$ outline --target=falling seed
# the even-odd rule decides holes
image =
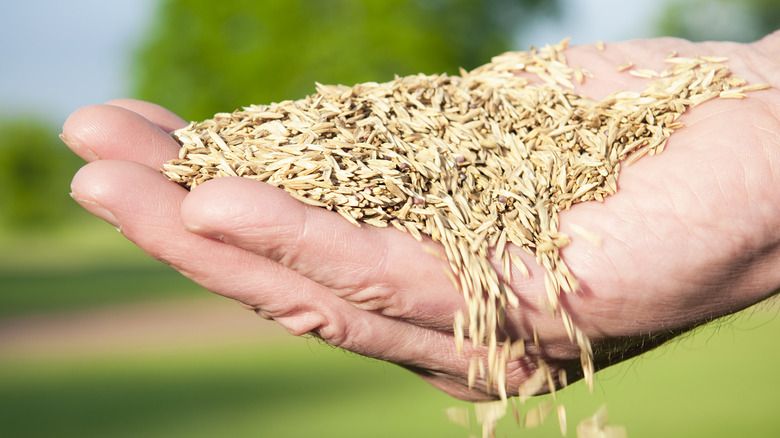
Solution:
[[[562,436],[565,436],[567,432],[567,420],[565,406],[561,404],[557,406],[557,413],[560,431]]]
[[[570,239],[558,232],[558,213],[580,202],[599,201],[616,192],[620,166],[662,152],[670,135],[681,125],[675,120],[688,108],[714,98],[745,98],[747,92],[769,88],[766,84],[750,85],[731,74],[721,57],[683,58],[674,53],[665,59],[671,67],[659,73],[639,69],[628,71],[651,79],[643,92],[618,91],[597,102],[573,90],[572,77],[579,83],[593,74],[578,66],[570,67],[565,60],[566,43],[496,56],[490,63],[459,75],[413,75],[382,83],[364,83],[352,87],[317,84],[316,93],[299,100],[252,106],[187,126],[171,134],[182,146],[177,158],[163,165],[164,176],[190,189],[212,178],[234,176],[249,178],[280,187],[302,202],[335,211],[351,223],[406,230],[420,242],[423,234],[442,245],[443,255],[423,243],[423,248],[449,262],[448,277],[464,296],[468,309],[454,331],[469,336],[474,345],[489,346],[490,367],[473,356],[467,378],[471,387],[479,375],[492,384],[486,389],[504,396],[507,359],[517,357],[514,347],[499,355],[503,342],[515,343],[532,340],[508,339],[498,343],[507,304],[518,303],[512,289],[486,260],[491,245],[496,245],[500,237],[535,255],[545,272],[549,307],[560,314],[573,341],[580,347],[584,379],[592,386],[593,354],[588,339],[559,305],[558,293],[578,291],[577,282],[559,255]],[[549,368],[541,361],[539,371],[518,389],[522,398],[534,395],[548,382]],[[526,277],[529,271],[518,257],[502,242],[502,268],[506,273],[508,260]],[[575,234],[594,243],[601,240],[574,225]],[[629,60],[616,68],[627,70],[634,65]],[[533,74],[542,81],[531,81],[528,76]],[[539,344],[535,328],[533,342]]]
[[[524,420],[524,426],[529,429],[537,427],[541,425],[554,409],[554,405],[552,401],[547,400],[547,401],[542,402],[530,409],[526,414]]]
[[[449,421],[453,423],[464,427],[468,427],[470,423],[470,419],[469,410],[463,407],[450,407],[445,410],[445,414]]]
[[[583,227],[574,223],[569,223],[569,227],[580,237],[582,238],[591,245],[595,247],[601,247],[603,241],[602,237],[595,233],[586,229]]]

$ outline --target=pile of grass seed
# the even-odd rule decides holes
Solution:
[[[722,58],[706,57],[685,58],[670,54],[666,71],[635,70],[630,63],[615,67],[621,72],[651,79],[643,92],[616,92],[597,102],[573,91],[575,82],[584,82],[590,73],[565,61],[566,42],[536,50],[503,54],[477,69],[457,75],[418,75],[398,78],[386,83],[364,83],[349,87],[317,84],[317,92],[303,99],[249,107],[193,124],[172,134],[182,147],[178,158],[163,166],[166,177],[191,189],[212,177],[247,177],[282,188],[302,202],[335,211],[352,223],[396,228],[420,239],[423,234],[442,244],[450,267],[449,276],[468,304],[468,315],[455,315],[456,348],[461,350],[465,340],[490,349],[486,364],[473,357],[468,381],[481,377],[503,401],[509,394],[532,395],[544,387],[565,386],[565,376],[552,376],[543,362],[538,363],[540,377],[519,388],[506,388],[506,363],[522,355],[526,339],[498,340],[505,309],[518,307],[518,298],[509,286],[512,269],[528,274],[520,259],[506,248],[510,243],[530,253],[546,271],[545,282],[550,308],[558,314],[572,342],[579,344],[584,375],[592,386],[593,356],[589,340],[558,303],[559,294],[577,292],[578,284],[559,255],[571,239],[559,231],[558,213],[581,201],[599,201],[616,192],[618,174],[623,164],[662,151],[671,133],[682,125],[675,120],[688,108],[714,98],[742,98],[747,90],[761,89],[731,75]]]

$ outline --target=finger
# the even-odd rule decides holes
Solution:
[[[469,342],[464,344],[462,353],[457,352],[454,334],[412,324],[396,319],[358,309],[342,300],[337,320],[331,322],[326,329],[316,333],[330,344],[366,356],[398,364],[418,374],[433,385],[451,395],[465,400],[480,401],[495,399],[498,393],[495,381],[487,381],[486,376],[476,374],[473,381],[469,383],[469,369],[473,360],[481,361],[484,368],[488,366],[489,349],[484,345],[476,346]],[[516,396],[518,387],[529,379],[538,366],[538,350],[525,356],[508,361],[505,373],[507,393]],[[560,364],[556,363],[550,365],[556,372]]]
[[[109,105],[93,105],[79,109],[68,117],[63,127],[62,137],[64,142],[87,161],[94,161],[98,159],[112,159],[134,161],[158,170],[163,163],[178,156],[179,144],[159,127],[139,114],[121,107]]]
[[[132,99],[117,99],[106,102],[106,105],[116,106],[127,109],[140,115],[152,122],[165,132],[171,132],[175,130],[186,126],[187,122],[182,119],[177,115],[163,107],[153,103]]]
[[[102,160],[87,165],[78,172],[72,183],[73,197],[86,209],[114,225],[129,239],[150,255],[171,265],[185,275],[213,292],[242,302],[261,310],[278,321],[292,333],[298,335],[312,331],[327,331],[328,321],[338,321],[339,299],[323,287],[274,262],[231,245],[190,233],[183,229],[179,216],[179,208],[188,191],[166,180],[161,174],[141,164],[125,161]]]
[[[209,290],[240,301],[266,313],[295,335],[313,332],[330,344],[367,356],[386,360],[426,372],[428,378],[455,395],[465,398],[482,398],[479,392],[473,393],[464,389],[472,348],[466,344],[463,356],[456,353],[453,334],[410,324],[372,312],[361,310],[332,294],[327,288],[304,278],[276,263],[234,246],[186,232],[181,225],[177,207],[187,194],[186,190],[164,179],[162,175],[138,163],[123,161],[104,160],[86,165],[75,177],[72,186],[74,196],[84,207],[113,224],[127,237],[152,256],[168,263]],[[484,392],[486,383],[478,378],[476,384]],[[486,356],[482,346],[477,353]]]
[[[465,302],[445,274],[446,262],[423,251],[422,244],[409,235],[394,229],[385,229],[368,226],[357,227],[335,213],[322,208],[305,205],[280,189],[253,180],[237,178],[219,178],[197,186],[182,204],[182,219],[188,230],[205,236],[214,237],[280,263],[314,281],[328,286],[339,296],[363,309],[376,310],[387,316],[398,317],[428,326],[451,330],[454,311],[464,308]]]

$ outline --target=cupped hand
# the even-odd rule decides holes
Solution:
[[[486,348],[466,345],[463,355],[456,354],[452,320],[458,310],[466,312],[464,300],[444,273],[447,263],[435,255],[439,245],[425,238],[422,243],[394,228],[355,227],[333,212],[302,204],[281,190],[259,182],[238,178],[220,178],[206,182],[190,192],[166,179],[158,170],[164,162],[177,156],[179,146],[168,133],[187,124],[164,108],[146,102],[119,100],[80,109],[63,126],[63,141],[88,162],[72,180],[72,196],[88,210],[112,224],[152,257],[164,261],[207,289],[240,302],[264,317],[273,319],[295,335],[311,333],[334,346],[404,366],[451,395],[468,400],[490,399],[497,391],[480,379],[469,389],[467,374],[471,355],[487,355]],[[621,171],[618,193],[599,203],[581,203],[560,214],[561,230],[573,239],[561,254],[583,289],[562,298],[562,304],[593,343],[597,368],[608,366],[649,349],[703,322],[744,309],[772,295],[780,285],[780,91],[772,89],[751,93],[746,100],[713,100],[689,111],[680,119],[686,126],[674,133],[662,155],[642,159]],[[666,54],[729,56],[732,72],[750,82],[780,85],[780,34],[750,45],[723,43],[694,44],[676,39],[647,40],[607,45],[605,52],[591,46],[574,47],[565,52],[570,64],[585,67],[594,74],[577,90],[595,99],[621,89],[641,90],[645,81],[616,71],[614,67],[630,60],[638,67],[663,70]],[[580,377],[579,348],[570,342],[560,318],[545,309],[544,270],[525,252],[510,247],[525,261],[531,276],[513,275],[511,287],[521,300],[521,307],[507,313],[506,326],[511,338],[528,340],[527,354],[507,364],[508,391],[512,393],[533,374],[541,357],[555,372],[566,369],[570,381]],[[580,237],[574,228],[600,237],[600,245]]]

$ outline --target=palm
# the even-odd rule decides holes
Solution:
[[[619,183],[619,192],[602,203],[580,204],[561,214],[562,229],[575,238],[562,255],[581,283],[583,293],[568,300],[577,321],[595,342],[597,358],[602,349],[602,367],[650,348],[693,326],[753,304],[777,287],[777,278],[758,275],[754,267],[775,260],[765,257],[776,248],[778,236],[776,221],[779,205],[776,193],[778,159],[778,118],[769,110],[780,103],[780,96],[775,90],[752,95],[745,101],[713,101],[691,111],[681,118],[686,127],[676,132],[663,155],[646,159],[623,169]],[[678,40],[629,43],[621,47],[624,58],[659,70],[664,56],[672,50],[685,50]],[[636,89],[636,81],[617,78],[613,67],[596,74],[602,82],[591,85],[590,92],[599,95],[612,91],[609,82]],[[689,48],[690,53],[718,53],[738,58],[733,67],[736,71],[745,48],[732,45]],[[578,238],[569,224],[576,224],[604,238],[598,248]],[[737,71],[754,82],[766,82],[775,79],[754,71]],[[564,332],[559,329],[549,335],[563,343]],[[590,52],[582,55],[582,65],[593,65],[586,57],[594,54]],[[611,65],[621,62],[618,56]]]
[[[578,224],[604,237],[603,245],[596,249],[579,239],[563,252],[565,257],[586,292],[572,304],[594,339],[608,339],[620,336],[650,335],[663,329],[669,336],[707,320],[747,306],[762,298],[760,294],[777,287],[775,279],[758,277],[751,269],[777,243],[765,240],[766,236],[777,236],[775,221],[778,213],[772,169],[777,164],[778,150],[772,140],[753,135],[756,131],[740,127],[760,126],[768,132],[778,132],[777,123],[757,99],[739,104],[716,102],[693,111],[684,119],[688,127],[675,134],[663,155],[641,161],[623,172],[618,193],[603,204],[584,204],[562,214],[562,222]]]
[[[408,367],[448,393],[475,400],[485,396],[484,383],[478,381],[477,392],[466,387],[467,357],[454,354],[453,314],[466,306],[443,272],[444,262],[428,253],[413,238],[395,230],[352,226],[334,213],[302,205],[275,188],[245,179],[219,179],[204,184],[190,193],[169,182],[156,171],[163,161],[175,157],[178,146],[165,132],[184,123],[157,106],[122,100],[110,106],[87,107],[70,118],[63,131],[70,141],[89,146],[104,160],[86,165],[73,181],[73,192],[87,208],[101,216],[94,203],[104,205],[118,220],[125,235],[153,256],[163,260],[212,291],[240,301],[277,321],[294,334],[313,332],[331,344]],[[758,277],[755,262],[759,257],[777,263],[779,200],[774,192],[780,170],[780,151],[777,147],[778,120],[765,108],[778,107],[778,93],[770,89],[744,101],[712,102],[694,110],[684,120],[688,127],[675,134],[664,153],[624,169],[618,193],[602,204],[582,203],[561,214],[562,230],[575,238],[562,255],[583,286],[583,292],[563,299],[578,324],[593,340],[603,366],[640,351],[635,337],[664,333],[675,333],[709,318],[732,312],[765,298],[780,282],[777,278]],[[746,46],[690,47],[684,42],[663,40],[616,45],[604,53],[585,47],[569,51],[570,63],[587,67],[597,76],[580,90],[596,98],[616,89],[641,88],[641,81],[616,73],[613,67],[628,60],[659,70],[668,51],[701,52],[739,57],[731,67],[751,82],[772,81],[739,61],[759,55],[728,53]],[[522,298],[521,308],[507,316],[507,326],[514,336],[531,339],[530,326],[537,327],[544,349],[530,353],[543,355],[553,366],[575,370],[579,350],[569,343],[562,325],[539,305],[545,295],[541,270],[529,259],[530,278],[513,275],[513,290]],[[533,368],[526,358],[510,365],[509,383],[515,388]],[[604,238],[601,246],[592,246],[569,230],[572,222]],[[622,345],[620,357],[610,354],[615,343]]]

